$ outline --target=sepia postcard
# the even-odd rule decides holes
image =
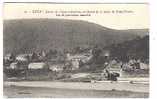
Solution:
[[[14,3],[5,2],[3,10],[3,96],[6,98],[149,98],[149,9],[149,5],[146,3],[36,3]]]

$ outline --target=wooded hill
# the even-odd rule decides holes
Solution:
[[[102,46],[107,46],[112,44],[119,43],[123,42],[127,40],[131,40],[136,38],[145,36],[148,32],[148,29],[139,29],[119,30],[112,29],[105,27],[101,26],[97,24],[84,21],[76,20],[55,19],[24,19],[22,20],[4,20],[4,31],[3,35],[4,41],[3,39],[4,45],[4,55],[5,53],[14,52],[23,53],[27,51],[40,50],[47,50],[51,49],[56,48],[59,50],[61,50],[75,47],[80,46],[80,47],[93,46],[96,44]]]

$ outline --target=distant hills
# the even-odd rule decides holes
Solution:
[[[84,47],[85,46],[92,46],[98,44],[96,45],[106,46],[110,45],[114,43],[119,43],[123,42],[127,40],[131,40],[136,38],[145,36],[148,32],[148,29],[139,29],[119,30],[111,29],[97,24],[84,21],[76,20],[55,19],[25,19],[21,20],[4,20],[4,31],[3,36],[4,40],[4,53],[12,52],[15,51],[21,53],[26,52],[24,51],[41,50],[47,50],[51,49],[56,48],[59,50],[61,50],[75,47],[80,46]]]

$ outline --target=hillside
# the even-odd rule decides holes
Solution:
[[[22,53],[26,51],[39,50],[46,50],[54,48],[58,48],[58,50],[59,50],[76,47],[77,46],[89,46],[93,45],[98,44],[98,45],[107,46],[113,43],[118,43],[136,38],[138,36],[142,36],[146,35],[147,32],[148,34],[148,29],[141,29],[121,30],[116,30],[108,28],[92,23],[86,22],[87,21],[74,20],[54,19],[25,19],[23,20],[4,20],[4,31],[3,35],[4,41],[4,53],[12,52],[14,51]]]
[[[125,62],[129,60],[129,58],[137,59],[141,59],[141,60],[146,62],[147,60],[148,62],[149,56],[149,35],[147,35],[145,36],[140,38],[140,37],[135,39],[123,42],[124,43],[110,45],[109,48],[112,54],[111,55],[112,57],[116,57]]]

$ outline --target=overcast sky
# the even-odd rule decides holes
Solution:
[[[3,9],[4,14],[4,18],[5,20],[12,19],[21,19],[40,18],[47,18],[64,19],[83,20],[96,23],[101,25],[107,27],[115,29],[136,29],[149,28],[149,13],[148,4],[50,4],[44,3],[46,4],[37,3],[39,4],[31,3],[6,3],[4,6],[4,11]],[[64,11],[64,15],[66,16],[56,16],[55,10],[56,12],[57,10],[57,15],[61,15],[63,14],[59,12],[61,11]],[[42,11],[37,13],[32,13],[36,10]],[[76,15],[80,15],[80,13],[86,16],[78,16]],[[89,12],[87,15],[87,11],[91,11],[89,15]],[[70,11],[74,11],[72,13],[68,12]],[[84,11],[86,13],[81,13]],[[97,11],[98,13],[95,12]],[[48,12],[50,13],[45,13]],[[113,12],[114,10],[114,14]]]

